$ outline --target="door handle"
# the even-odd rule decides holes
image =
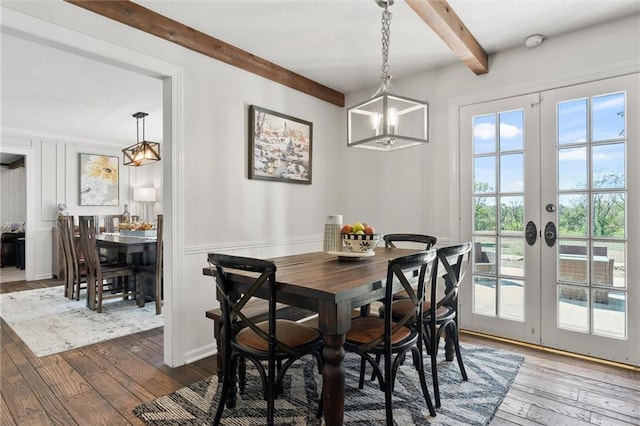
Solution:
[[[533,221],[529,221],[526,226],[525,233],[525,237],[527,242],[530,246],[534,245],[537,239],[537,228],[534,222]]]
[[[557,237],[555,224],[552,222],[548,222],[545,227],[544,236],[546,243],[549,247],[553,247],[555,245],[556,237]]]

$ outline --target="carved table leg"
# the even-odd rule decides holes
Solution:
[[[323,350],[324,364],[322,371],[323,381],[323,402],[325,422],[327,426],[342,425],[344,413],[345,387],[345,377],[342,363],[345,356],[343,345],[345,341],[345,336],[342,334],[338,335],[324,336],[325,345]]]

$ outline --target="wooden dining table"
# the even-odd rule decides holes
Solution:
[[[344,416],[345,376],[343,367],[345,335],[351,326],[352,310],[367,304],[380,300],[384,297],[387,268],[390,259],[417,252],[415,249],[375,248],[375,256],[358,258],[342,258],[322,252],[316,252],[286,256],[268,259],[276,264],[277,301],[293,306],[311,310],[318,313],[318,326],[323,335],[325,345],[323,350],[324,364],[322,371],[324,402],[323,407],[326,426],[342,425]],[[228,274],[235,290],[241,293],[246,290],[253,281],[249,275],[234,271]],[[205,267],[202,274],[215,276],[215,271],[209,267]],[[267,293],[257,293],[258,297],[267,297]]]
[[[134,264],[142,266],[151,265],[155,260],[155,254],[157,239],[154,237],[145,237],[127,236],[114,233],[104,233],[100,234],[96,234],[96,244],[99,249],[105,249],[117,254],[119,263],[124,264]]]

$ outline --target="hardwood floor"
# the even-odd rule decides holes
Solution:
[[[0,378],[0,425],[139,425],[143,423],[132,414],[132,408],[178,389],[214,373],[216,366],[215,357],[209,357],[186,366],[171,369],[163,364],[163,334],[160,328],[45,357],[37,358],[7,324],[1,320]],[[612,366],[464,333],[461,341],[502,348],[523,354],[525,360],[514,382],[490,425],[640,425],[640,371]],[[2,284],[0,293],[61,284],[55,280]]]

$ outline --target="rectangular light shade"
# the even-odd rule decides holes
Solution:
[[[153,187],[140,187],[138,188],[134,188],[133,193],[133,200],[137,202],[156,202],[156,189]]]
[[[417,146],[428,142],[428,121],[429,107],[427,102],[417,100],[393,94],[383,92],[368,100],[348,109],[348,135],[347,146],[373,150],[390,151]]]

